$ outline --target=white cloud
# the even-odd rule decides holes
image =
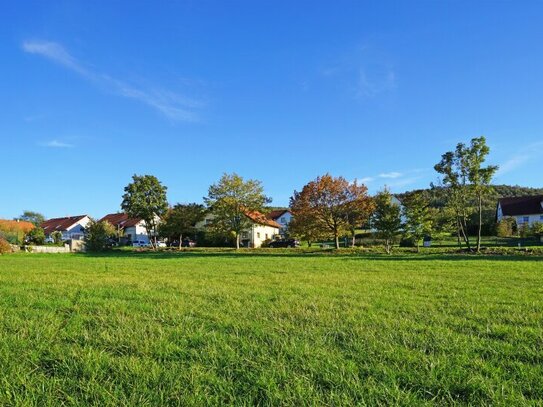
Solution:
[[[166,91],[158,88],[144,89],[139,88],[104,74],[98,73],[85,68],[81,63],[59,44],[54,42],[40,41],[25,41],[22,45],[23,50],[28,53],[39,55],[60,64],[84,77],[84,78],[104,87],[114,94],[141,102],[158,111],[170,119],[184,121],[198,121],[198,116],[194,110],[203,106],[203,103],[185,97],[170,91]]]
[[[518,151],[503,163],[499,165],[499,168],[495,176],[498,177],[513,171],[522,166],[533,159],[537,158],[543,155],[543,142],[537,142],[531,144],[519,151]]]
[[[380,178],[384,178],[393,179],[401,177],[403,174],[399,172],[396,172],[392,171],[394,172],[382,173],[378,175]]]
[[[362,183],[369,183],[373,181],[374,181],[375,178],[373,177],[364,177],[357,181],[360,181]]]
[[[46,142],[39,144],[44,147],[57,148],[70,148],[74,147],[74,145],[63,142],[56,140],[53,140]]]

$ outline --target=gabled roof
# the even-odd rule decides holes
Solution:
[[[126,213],[112,213],[114,214],[109,214],[103,217],[100,221],[107,221],[112,225],[117,228],[125,228],[132,227],[136,225],[143,220],[139,218],[129,218]]]
[[[537,195],[535,196],[513,197],[504,198],[500,198],[498,202],[501,208],[503,216],[512,216],[536,214],[543,214],[543,195]]]
[[[266,215],[267,218],[272,220],[276,220],[286,213],[290,213],[290,210],[288,209],[280,209],[278,210],[274,210],[270,212]]]
[[[269,219],[263,214],[257,211],[249,211],[245,212],[245,214],[249,219],[255,223],[263,225],[277,228],[281,228],[282,227],[278,223],[273,220]]]
[[[55,231],[63,231],[67,230],[72,226],[81,220],[88,216],[86,215],[78,215],[80,216],[75,216],[59,218],[54,218],[45,221],[39,226],[44,230],[45,234],[49,234]]]

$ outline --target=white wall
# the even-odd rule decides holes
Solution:
[[[147,234],[147,230],[144,226],[144,221],[140,222],[136,225],[131,227],[126,228],[124,233],[127,238],[129,234],[132,242],[137,241],[142,241],[146,244],[150,243],[149,242],[149,238]]]
[[[79,240],[83,239],[84,235],[84,231],[87,225],[90,221],[90,217],[86,216],[66,230],[62,232],[63,240],[71,239],[75,239]]]

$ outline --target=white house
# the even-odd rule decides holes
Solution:
[[[499,198],[497,206],[496,217],[498,222],[507,217],[514,218],[519,226],[524,224],[531,225],[535,222],[543,222],[543,195],[537,195],[535,196],[514,197],[504,198]]]
[[[267,218],[276,222],[280,225],[280,234],[285,235],[287,231],[289,223],[290,223],[293,217],[292,212],[288,209],[280,209],[272,211],[266,215]]]
[[[143,220],[138,218],[129,218],[126,213],[112,213],[114,214],[109,214],[103,217],[100,221],[107,221],[119,231],[123,231],[124,237],[128,242],[143,241],[145,244],[149,244],[149,236]]]
[[[62,234],[62,239],[66,240],[70,239],[79,240],[83,239],[85,233],[85,229],[90,220],[89,216],[85,215],[78,215],[80,216],[75,216],[50,219],[43,222],[40,226],[44,231],[47,238],[51,237],[51,234],[56,231],[60,231]]]
[[[241,242],[244,247],[256,248],[260,247],[265,240],[270,240],[280,233],[280,225],[273,220],[269,219],[261,213],[256,211],[250,212],[249,211],[244,214],[251,222],[249,227],[241,232]],[[214,214],[210,213],[206,215],[203,221],[196,223],[196,229],[204,230],[206,226],[212,223],[214,218]]]

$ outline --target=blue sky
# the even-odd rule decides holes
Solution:
[[[491,148],[490,163],[502,166],[494,182],[542,187],[541,166],[543,155],[543,1],[505,2],[422,1],[418,2],[307,1],[65,2],[33,2],[4,3],[0,28],[0,134],[3,175],[0,205],[0,217],[12,218],[28,208],[52,217],[87,213],[96,217],[119,210],[123,188],[134,174],[154,174],[167,186],[170,203],[200,201],[210,185],[226,171],[261,180],[274,205],[286,205],[294,189],[300,189],[306,182],[326,172],[364,181],[373,193],[386,185],[397,192],[426,186],[437,178],[432,166],[458,142],[485,135]]]

